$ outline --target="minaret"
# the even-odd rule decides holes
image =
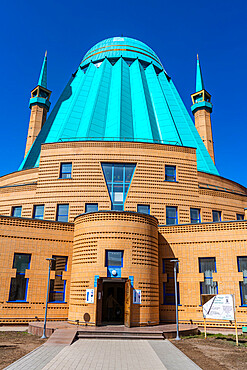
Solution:
[[[51,93],[51,91],[47,89],[47,53],[46,51],[42,66],[40,76],[38,81],[38,85],[31,91],[31,96],[29,105],[31,112],[29,124],[28,133],[26,144],[25,155],[27,154],[39,133],[46,120],[47,113],[49,110],[51,104],[49,100]]]
[[[193,104],[191,108],[193,114],[195,119],[195,126],[198,132],[214,163],[215,163],[214,154],[214,148],[212,135],[211,114],[212,110],[211,95],[205,90],[200,63],[198,55],[197,54],[197,59],[196,82],[196,92],[193,94],[191,96]]]

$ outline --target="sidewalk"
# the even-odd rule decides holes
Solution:
[[[87,370],[91,369],[114,370],[130,370],[162,370],[199,370],[200,368],[196,365],[170,342],[167,340],[116,340],[94,339],[81,339],[69,346],[47,345],[43,345],[6,368],[10,370],[18,370],[22,369],[29,370],[53,370],[70,369]]]
[[[20,326],[14,325],[15,326],[8,325],[4,325],[6,326],[0,326],[0,332],[11,331],[20,332],[29,330],[28,329],[28,325],[24,326]]]

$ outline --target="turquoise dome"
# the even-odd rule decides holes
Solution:
[[[112,59],[122,57],[127,60],[135,59],[137,58],[141,61],[148,64],[152,63],[159,68],[163,69],[162,65],[158,57],[152,49],[142,42],[131,38],[125,37],[112,37],[104,40],[98,43],[89,50],[84,57],[81,63],[82,68],[92,62],[102,61],[105,58]]]
[[[70,141],[119,141],[144,142],[193,147],[197,149],[197,170],[214,174],[219,174],[206,148],[171,79],[166,73],[157,56],[152,49],[140,41],[125,37],[113,37],[100,42],[87,52],[77,70],[72,76],[32,146],[23,161],[19,169],[25,169],[38,166],[41,147],[42,143],[50,143]]]

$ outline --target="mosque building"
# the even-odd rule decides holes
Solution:
[[[215,164],[211,118],[212,108],[211,97],[204,85],[199,59],[197,59],[196,89],[192,96],[193,122],[173,82],[155,52],[143,42],[127,37],[113,37],[98,43],[87,52],[77,70],[71,77],[49,116],[51,91],[47,87],[47,54],[44,59],[38,84],[31,92],[30,105],[31,112],[24,159],[17,171],[0,177],[0,277],[0,323],[23,323],[44,319],[49,262],[51,266],[49,289],[48,320],[68,322],[74,324],[100,325],[110,323],[132,326],[143,326],[174,322],[175,315],[174,259],[179,260],[177,279],[180,323],[202,324],[202,295],[234,294],[238,325],[247,324],[247,190],[244,186],[220,176]],[[232,326],[230,322],[214,322],[209,325]]]

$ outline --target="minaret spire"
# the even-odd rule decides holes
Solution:
[[[203,90],[205,90],[202,74],[200,63],[199,57],[197,53],[197,60],[196,77],[196,92]]]
[[[47,113],[49,110],[51,104],[49,100],[51,93],[51,91],[47,89],[47,50],[45,54],[37,86],[31,91],[31,97],[29,106],[31,110],[28,133],[26,144],[25,155],[27,154],[34,142],[46,120]]]
[[[47,52],[46,50],[45,54],[41,70],[38,82],[38,85],[47,89]]]
[[[196,79],[196,92],[193,94],[191,96],[193,104],[191,108],[193,114],[195,118],[195,125],[199,134],[213,161],[215,164],[214,152],[214,148],[212,134],[211,116],[212,110],[211,95],[206,91],[203,80],[199,57],[197,53]]]

